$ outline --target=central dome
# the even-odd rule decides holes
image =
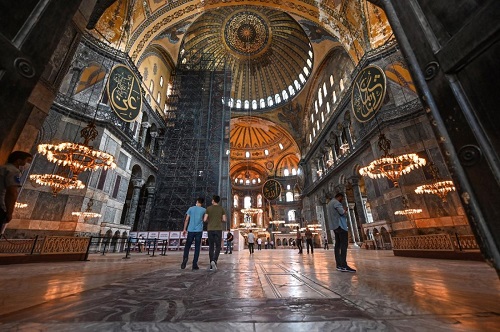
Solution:
[[[257,13],[249,11],[242,11],[235,14],[229,18],[225,25],[224,32],[224,38],[228,47],[238,55],[251,56],[256,55],[270,45],[270,28],[264,18]]]
[[[200,16],[189,28],[184,38],[179,55],[179,62],[189,68],[198,68],[210,70],[231,70],[231,99],[222,101],[232,108],[232,112],[265,111],[274,108],[292,100],[304,86],[311,73],[313,62],[312,46],[302,27],[287,13],[265,7],[248,6],[224,7],[209,11]]]

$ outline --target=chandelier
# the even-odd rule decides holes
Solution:
[[[271,223],[277,226],[281,224],[285,224],[285,221],[283,220],[273,220],[268,222]]]
[[[58,144],[41,144],[37,147],[39,153],[46,156],[49,161],[60,165],[69,167],[75,180],[78,175],[82,172],[89,170],[93,171],[102,168],[107,169],[116,167],[113,156],[105,152],[93,149],[89,144],[89,142],[97,137],[98,133],[94,122],[90,122],[87,126],[81,130],[81,136],[84,140],[83,144],[79,144],[71,142],[66,142]]]
[[[409,207],[409,202],[406,196],[403,195],[402,198],[403,206],[403,210],[399,210],[394,212],[395,215],[407,215],[411,216],[415,214],[418,214],[422,212],[422,209],[413,209]]]
[[[70,178],[57,174],[34,174],[29,176],[31,180],[40,185],[48,186],[52,188],[52,193],[54,197],[61,191],[65,189],[82,189],[86,187],[81,181],[74,178]]]
[[[436,195],[441,198],[442,202],[446,202],[446,198],[448,193],[456,190],[453,181],[447,180],[439,181],[439,171],[435,164],[431,163],[429,166],[430,171],[432,174],[435,182],[419,186],[415,189],[415,193],[420,194],[432,194]]]
[[[406,174],[415,169],[426,164],[426,160],[424,158],[420,158],[417,154],[413,153],[396,156],[389,153],[391,145],[391,141],[386,138],[384,134],[380,134],[378,142],[379,149],[385,153],[380,158],[373,161],[367,166],[360,169],[359,172],[362,176],[368,176],[371,178],[380,178],[385,177],[392,181],[395,187],[398,187],[398,181],[401,175]]]
[[[96,218],[101,217],[101,214],[93,212],[92,213],[93,200],[92,198],[88,200],[87,207],[85,211],[82,211],[72,212],[72,215],[77,216],[83,216],[85,221],[86,220],[89,218]]]
[[[243,214],[252,215],[258,214],[263,212],[263,210],[258,208],[253,208],[249,207],[251,208],[245,208],[241,209],[241,211]]]
[[[21,209],[23,208],[25,208],[29,205],[25,203],[21,203],[17,202],[15,204],[15,208]]]

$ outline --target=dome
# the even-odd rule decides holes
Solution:
[[[231,71],[231,99],[223,101],[235,111],[266,111],[291,100],[302,89],[311,73],[313,62],[313,52],[308,37],[300,26],[291,16],[284,12],[264,7],[237,6],[220,8],[206,12],[197,19],[188,30],[180,51],[179,62],[187,66],[200,63],[202,68],[213,70],[221,70],[225,68]]]

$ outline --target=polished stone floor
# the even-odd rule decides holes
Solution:
[[[312,331],[500,331],[500,282],[495,270],[482,262],[394,257],[391,251],[348,250],[348,264],[358,270],[357,274],[335,271],[333,252],[317,249],[314,254],[298,255],[295,250],[257,250],[252,256],[246,251],[220,256],[217,272],[208,271],[208,253],[203,251],[200,258],[200,270],[180,269],[181,252],[168,252],[166,256],[152,256],[136,253],[129,259],[123,259],[124,254],[91,255],[88,262],[43,263],[0,266],[0,331],[271,331],[275,332]]]

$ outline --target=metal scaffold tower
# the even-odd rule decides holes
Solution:
[[[148,229],[153,230],[182,230],[186,212],[189,207],[194,205],[198,197],[205,197],[205,206],[210,205],[212,196],[216,194],[221,196],[221,204],[229,214],[230,191],[229,172],[229,155],[225,153],[229,148],[230,108],[222,101],[230,98],[231,75],[229,70],[216,70],[209,68],[211,55],[203,54],[197,63],[184,64],[177,67],[172,82],[171,92],[168,98],[168,110],[166,116],[168,126],[165,135],[159,167],[155,198]]]

